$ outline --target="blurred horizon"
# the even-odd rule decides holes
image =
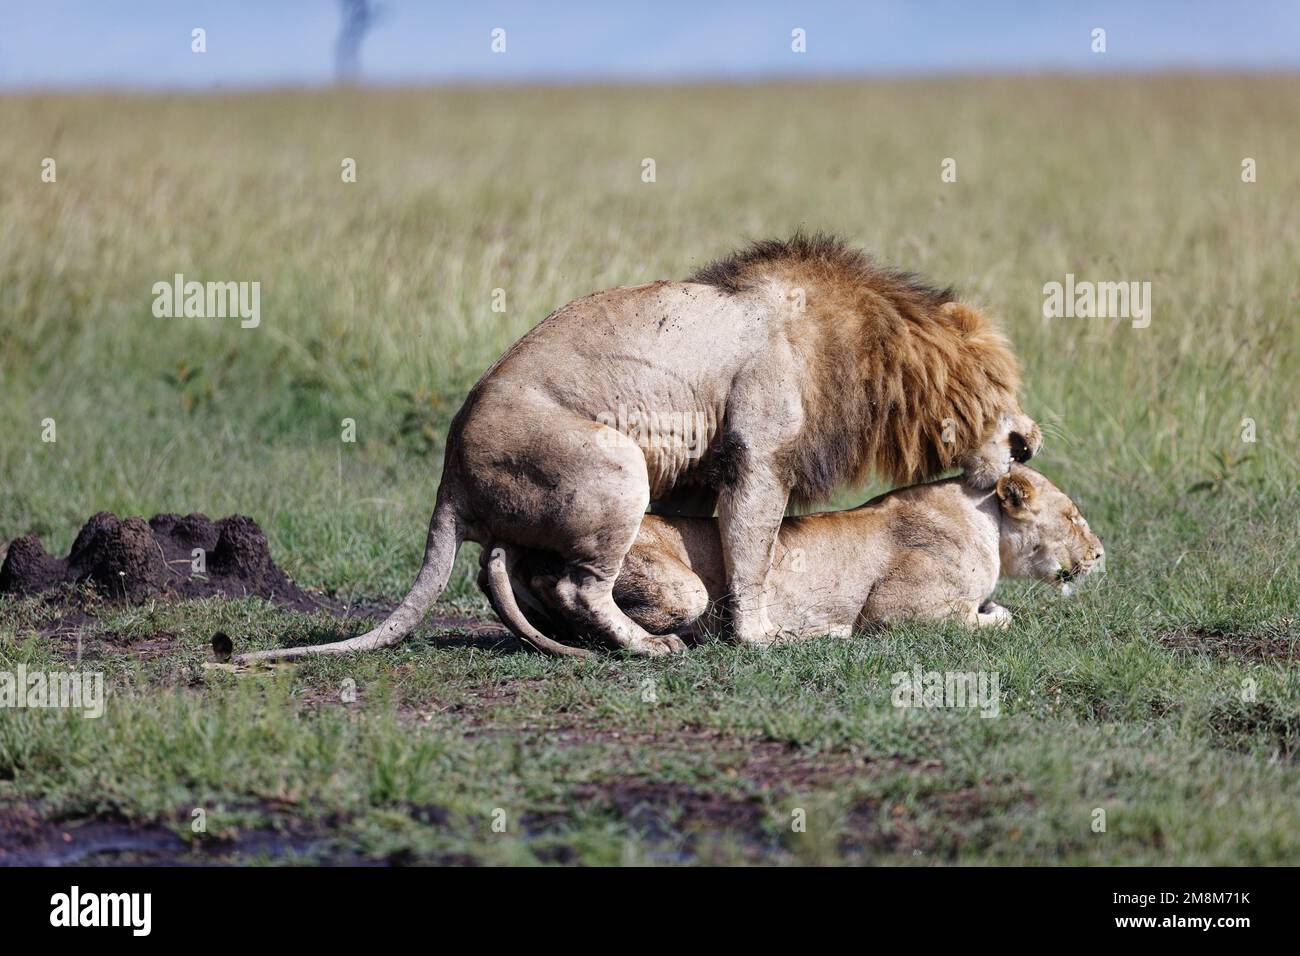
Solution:
[[[738,7],[665,0],[651,8],[616,6],[581,0],[545,7],[516,0],[488,3],[466,10],[410,0],[375,3],[352,57],[338,55],[345,4],[337,0],[282,0],[274,5],[238,0],[108,2],[53,0],[37,5],[0,5],[0,91],[125,89],[191,91],[329,86],[344,78],[359,85],[406,86],[732,83],[1028,74],[1289,73],[1300,71],[1300,4],[1292,0],[1257,0],[1240,4],[1163,0],[1136,5],[1107,0],[1055,6],[1008,0],[977,6],[952,0],[790,4],[761,0]],[[203,29],[206,52],[192,52],[192,29]],[[1105,52],[1093,52],[1096,28],[1105,30]],[[793,50],[795,29],[803,30],[804,53]]]

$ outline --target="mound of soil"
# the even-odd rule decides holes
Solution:
[[[66,559],[49,556],[33,533],[12,541],[0,571],[0,594],[34,594],[62,585],[88,583],[107,599],[138,602],[150,597],[201,598],[222,595],[233,597],[257,596],[307,610],[318,608],[321,602],[294,584],[273,562],[265,535],[254,519],[236,514],[214,522],[202,514],[158,514],[147,522],[138,516],[122,519],[104,511],[93,516],[79,532]],[[201,551],[201,570],[196,570],[195,550]]]

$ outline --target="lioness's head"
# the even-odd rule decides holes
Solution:
[[[1092,531],[1072,500],[1036,470],[1014,463],[1009,473],[996,482],[996,492],[1003,516],[1000,540],[1000,555],[1003,574],[1010,577],[1035,579],[1052,583],[1060,588],[1063,594],[1070,594],[1072,582],[1088,574],[1102,561],[1104,554],[1102,543]]]

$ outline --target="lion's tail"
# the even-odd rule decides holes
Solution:
[[[383,648],[398,643],[413,631],[432,602],[438,598],[448,582],[455,557],[464,538],[464,530],[454,508],[446,499],[440,498],[431,519],[423,564],[411,589],[398,607],[377,627],[357,637],[327,644],[274,649],[243,654],[235,658],[236,664],[257,661],[294,659],[320,655],[332,655]]]
[[[537,631],[518,606],[511,583],[506,548],[495,544],[491,549],[486,565],[489,601],[497,615],[519,639],[547,653],[579,657],[591,657],[591,652],[585,649],[573,647],[557,642]]]

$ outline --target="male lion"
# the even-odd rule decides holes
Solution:
[[[975,484],[989,486],[1016,460],[1027,460],[1039,447],[1038,427],[1018,408],[1018,365],[1006,340],[974,311],[908,274],[887,270],[836,238],[796,235],[788,241],[763,241],[705,268],[685,282],[662,281],[591,294],[560,308],[513,345],[478,381],[452,422],[422,567],[409,594],[383,624],[361,636],[335,643],[242,655],[242,660],[340,653],[389,646],[407,636],[445,585],[462,540],[553,552],[565,565],[554,592],[573,628],[617,648],[652,656],[683,648],[677,637],[652,635],[617,608],[611,589],[646,512],[710,514],[718,508],[734,637],[745,644],[765,645],[778,636],[765,605],[776,534],[789,501],[813,503],[873,472],[908,484],[960,465]],[[696,441],[639,440],[610,427],[632,411],[639,422],[664,418],[698,423]]]
[[[1000,576],[1046,581],[1068,595],[1073,581],[1091,572],[1105,558],[1102,544],[1070,498],[1039,472],[1018,464],[990,490],[975,488],[959,477],[889,492],[851,510],[785,518],[779,531],[769,612],[782,631],[796,637],[849,636],[856,627],[907,619],[956,619],[972,626],[1007,626],[1010,612],[989,600]],[[726,586],[718,523],[714,518],[646,516],[616,581],[613,595],[621,609],[650,632],[704,637],[723,623],[712,611],[725,606]],[[494,546],[486,555],[480,582],[502,619],[522,639],[546,647],[550,642],[520,610],[515,597],[523,598],[539,621],[554,623],[556,563],[541,553]]]

